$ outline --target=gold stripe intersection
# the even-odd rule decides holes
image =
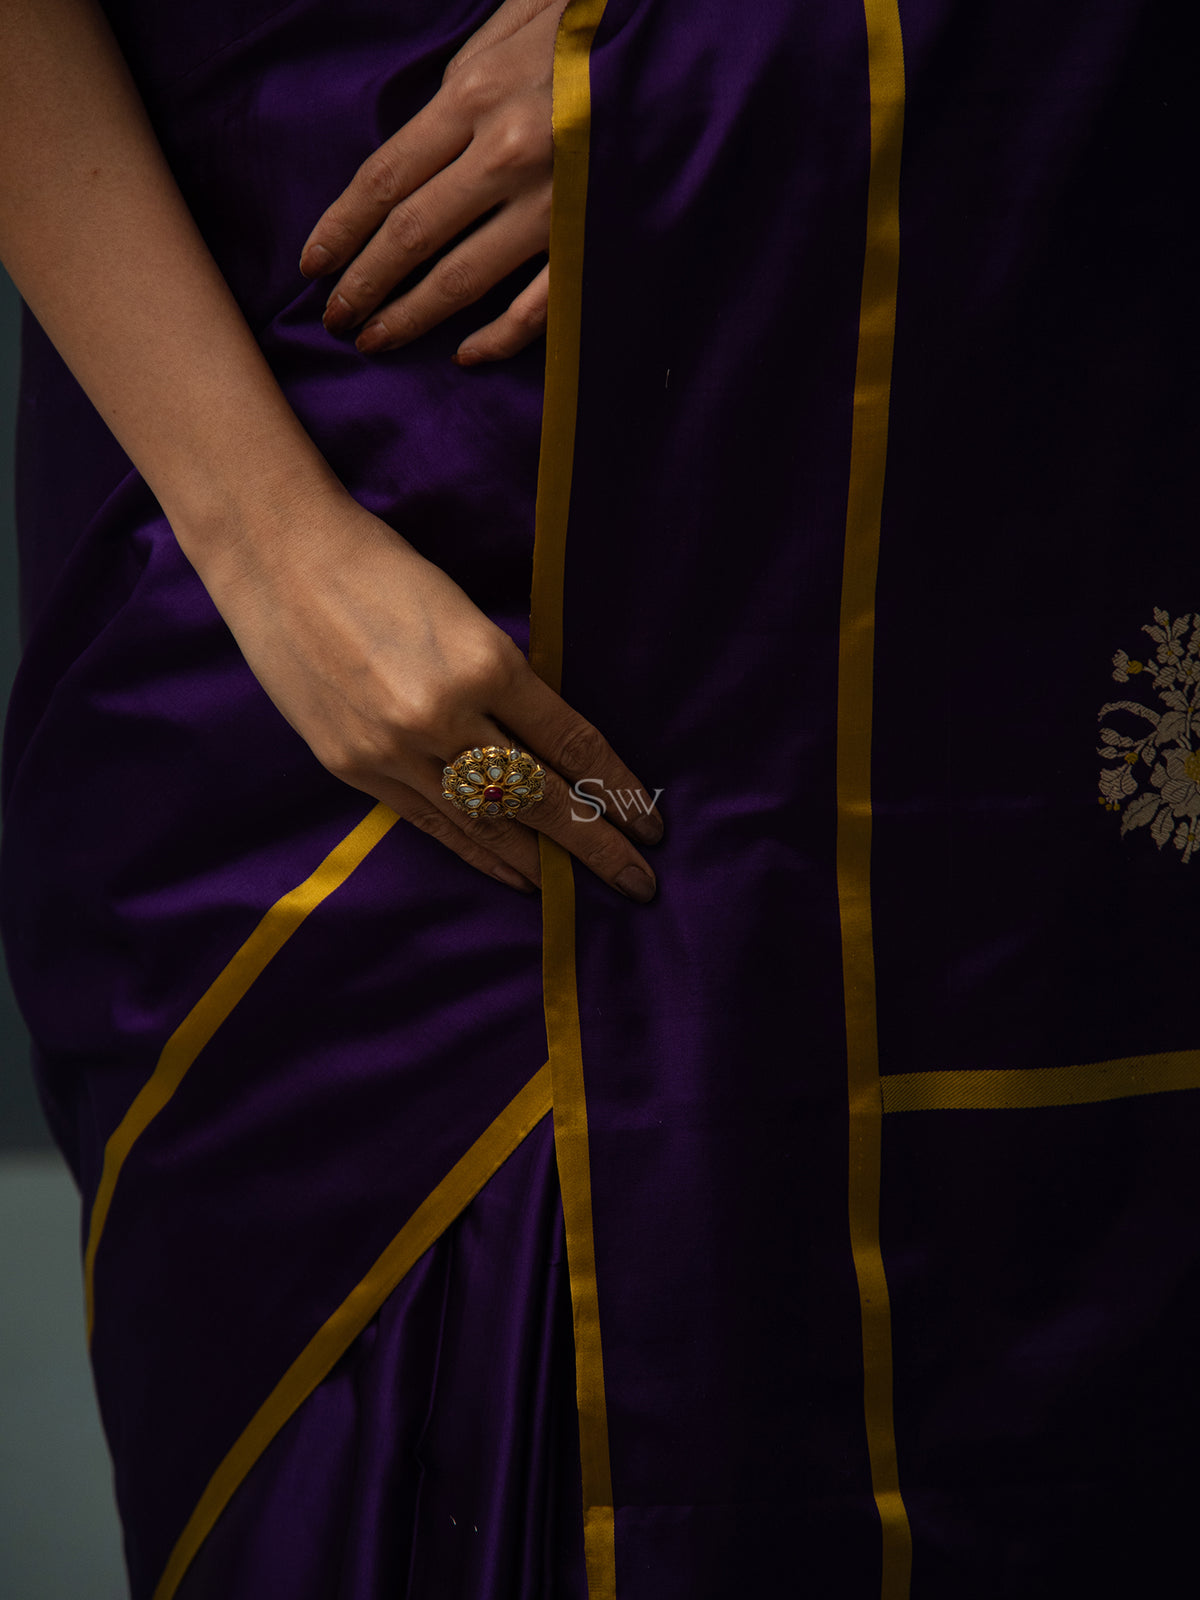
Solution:
[[[842,934],[850,1135],[849,1162],[849,1215],[852,1252],[859,1290],[864,1362],[864,1413],[873,1488],[882,1530],[881,1600],[908,1600],[911,1569],[911,1533],[899,1483],[894,1425],[890,1303],[879,1237],[882,1114],[878,1050],[870,872],[872,827],[871,760],[874,681],[874,611],[886,457],[899,256],[899,185],[905,89],[902,41],[896,0],[864,0],[870,88],[870,157],[865,250],[853,411],[840,630],[837,737],[837,875]]]
[[[185,1572],[240,1484],[277,1434],[353,1343],[408,1272],[457,1217],[550,1109],[550,1076],[548,1064],[543,1066],[483,1133],[415,1211],[367,1273],[301,1351],[243,1431],[210,1480],[173,1549],[151,1600],[172,1600]]]
[[[136,1141],[171,1099],[197,1057],[270,962],[310,913],[342,884],[396,822],[396,813],[378,803],[304,881],[271,906],[252,933],[168,1039],[151,1075],[106,1143],[100,1179],[91,1211],[84,1261],[84,1279],[87,1338],[91,1341],[95,1312],[95,1268],[96,1256],[121,1170]]]
[[[884,1113],[931,1111],[1026,1109],[1070,1106],[1173,1092],[1200,1089],[1200,1051],[1181,1051],[1130,1057],[1058,1068],[930,1071],[882,1076],[881,1084]]]
[[[553,101],[555,156],[550,245],[551,265],[544,406],[538,488],[531,611],[531,664],[552,689],[561,686],[565,556],[574,456],[579,374],[583,260],[590,132],[590,51],[606,0],[571,0],[561,20],[555,47]],[[593,1229],[588,1125],[575,969],[575,903],[571,859],[566,851],[542,834],[543,974],[545,1014],[552,1080],[554,1125],[573,1309],[583,1491],[584,1541],[589,1600],[616,1600],[615,1531]]]

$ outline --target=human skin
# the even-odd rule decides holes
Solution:
[[[548,249],[552,184],[551,94],[554,39],[566,0],[507,0],[448,64],[439,95],[364,162],[350,184],[319,219],[302,251],[300,267],[309,277],[336,274],[323,320],[332,333],[362,328],[355,345],[366,354],[399,348],[479,297],[510,272]],[[463,340],[454,358],[464,367],[511,356],[545,332],[550,272],[544,266],[499,318]],[[485,216],[482,225],[445,255],[419,285],[380,307],[384,298],[416,265]]]
[[[105,19],[93,0],[0,0],[0,256],[33,312],[160,503],[172,529],[267,694],[326,768],[437,838],[476,868],[527,891],[540,881],[537,832],[553,837],[614,888],[638,901],[653,897],[654,875],[627,833],[651,844],[662,833],[658,811],[624,825],[573,818],[569,783],[593,776],[612,789],[645,788],[597,731],[536,676],[518,647],[447,576],[347,494],[292,412],[185,206]],[[507,96],[536,140],[532,108],[541,96],[548,159],[551,6],[522,1],[502,9],[461,54],[424,129],[409,130],[408,149],[420,149],[453,97],[454,79],[474,85],[490,51],[504,49]],[[441,768],[466,747],[515,740],[543,759],[547,797],[518,821],[468,822],[441,798]],[[548,215],[548,173],[529,158],[514,198],[466,244],[479,293],[505,275]],[[470,136],[471,162],[431,141],[431,177],[461,168],[442,188],[459,205],[491,211],[509,123],[495,103]],[[404,255],[390,261],[397,274],[385,287],[385,260],[353,184],[341,201],[348,274],[359,273],[354,309],[368,313],[406,269]],[[465,342],[489,360],[511,353],[536,332],[536,286],[525,305]],[[412,338],[463,304],[436,300],[436,282],[421,299],[397,300],[382,314]],[[375,273],[376,302],[362,289],[363,263]],[[439,232],[440,201],[429,210],[430,240]]]

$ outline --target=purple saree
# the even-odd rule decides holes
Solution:
[[[364,359],[320,327],[325,290],[298,280],[298,247],[364,156],[423,104],[489,4],[220,0],[189,10],[112,0],[111,13],[187,198],[295,408],[343,480],[515,635],[538,666],[664,796],[659,899],[636,908],[551,851],[540,906],[486,880],[325,773],[261,693],[154,504],[35,327],[27,328],[19,496],[30,643],[7,724],[5,934],[50,1117],[83,1191],[93,1364],[116,1467],[134,1599],[708,1600],[795,1592],[839,1600],[982,1600],[1164,1588],[1191,1551],[1200,1313],[1200,1056],[1194,980],[1200,864],[1200,577],[1185,519],[1196,500],[1193,161],[1177,7],[1159,0],[815,0],[726,8],[667,0],[572,0],[556,69],[555,279],[543,408],[543,353],[465,374],[447,360],[478,311],[392,357]]]

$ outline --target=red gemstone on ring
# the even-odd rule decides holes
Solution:
[[[486,802],[499,802],[503,799],[504,791],[500,786],[490,785],[483,790],[483,800]]]

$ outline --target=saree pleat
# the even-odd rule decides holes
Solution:
[[[269,1592],[295,1600],[367,1600],[379,1594],[437,1598],[452,1592],[492,1600],[541,1595],[584,1600],[569,1300],[550,1127],[542,1123],[389,1298],[380,1313],[260,1457],[183,1577],[178,1600],[237,1600]]]

